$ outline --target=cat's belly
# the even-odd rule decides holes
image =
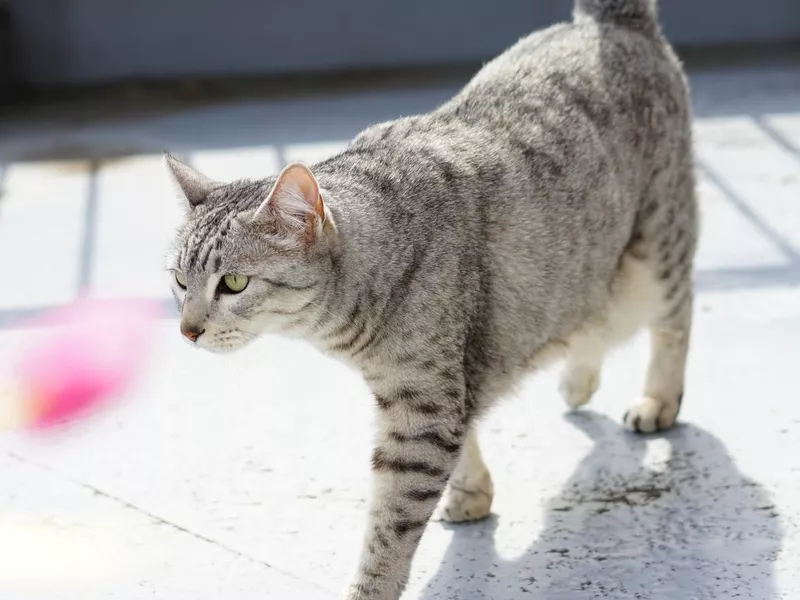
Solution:
[[[647,323],[651,321],[659,302],[661,289],[653,267],[646,261],[626,253],[620,262],[620,266],[612,283],[606,302],[599,306],[595,306],[590,314],[576,327],[566,335],[555,337],[534,353],[530,363],[532,368],[539,369],[564,356],[574,346],[597,345],[606,349],[628,340]]]
[[[562,299],[560,303],[539,299],[545,306],[544,310],[539,306],[536,298],[531,298],[529,307],[521,301],[505,305],[505,309],[494,313],[494,330],[497,334],[494,339],[500,349],[499,355],[516,358],[505,370],[511,379],[516,379],[531,371],[541,369],[563,358],[576,346],[596,345],[606,348],[625,342],[650,320],[658,304],[660,287],[654,269],[647,261],[625,253],[610,283],[595,281],[591,291],[582,285],[586,298]],[[514,383],[509,380],[503,386]]]

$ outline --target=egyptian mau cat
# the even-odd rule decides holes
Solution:
[[[372,460],[373,489],[360,565],[346,595],[349,600],[396,600],[404,589],[415,550],[438,501],[444,518],[461,522],[487,516],[494,491],[475,436],[476,419],[526,374],[558,356],[567,358],[560,390],[571,408],[587,403],[597,388],[605,351],[648,325],[653,348],[643,396],[623,418],[627,428],[646,433],[672,426],[680,409],[692,310],[692,266],[697,229],[688,90],[680,64],[661,32],[650,0],[577,0],[573,21],[528,36],[483,68],[456,97],[431,113],[380,124],[363,131],[342,153],[311,167],[293,163],[276,176],[256,181],[214,182],[170,156],[166,162],[188,208],[170,265],[173,292],[181,308],[181,331],[192,343],[212,351],[234,350],[267,331],[298,336],[361,370],[373,393],[380,424]]]

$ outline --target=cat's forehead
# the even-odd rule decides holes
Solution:
[[[225,239],[234,225],[235,220],[258,206],[262,193],[259,185],[249,182],[235,182],[212,191],[205,202],[189,211],[181,233],[182,243],[191,246],[204,243],[208,238],[213,237]]]
[[[211,191],[203,202],[191,210],[188,215],[187,224],[192,228],[209,228],[218,227],[224,224],[228,217],[235,216],[256,209],[267,197],[274,184],[274,178],[268,178],[263,180],[238,180],[231,183],[222,185]]]
[[[180,234],[180,256],[181,268],[197,273],[238,268],[244,265],[251,267],[256,264],[286,253],[284,249],[272,246],[262,231],[255,231],[248,226],[255,211],[267,197],[274,184],[275,177],[257,181],[240,180],[214,190],[205,202],[190,211]]]
[[[180,268],[188,272],[198,275],[232,271],[241,272],[257,272],[274,263],[282,263],[291,258],[286,250],[274,245],[266,238],[249,226],[250,212],[228,212],[195,216],[194,220],[187,223],[183,233],[180,251]]]

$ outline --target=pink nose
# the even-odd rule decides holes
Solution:
[[[205,330],[197,327],[181,324],[181,328],[180,328],[182,335],[191,341],[191,342],[196,343],[198,338],[203,334]]]

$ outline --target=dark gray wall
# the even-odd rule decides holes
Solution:
[[[420,65],[480,60],[494,55],[527,32],[570,16],[571,0],[42,0],[10,0],[15,36],[15,56],[24,80],[35,85],[83,84],[133,78],[204,77],[283,74],[295,72]],[[800,0],[661,0],[662,22],[675,44],[709,45],[771,41],[800,40]]]

